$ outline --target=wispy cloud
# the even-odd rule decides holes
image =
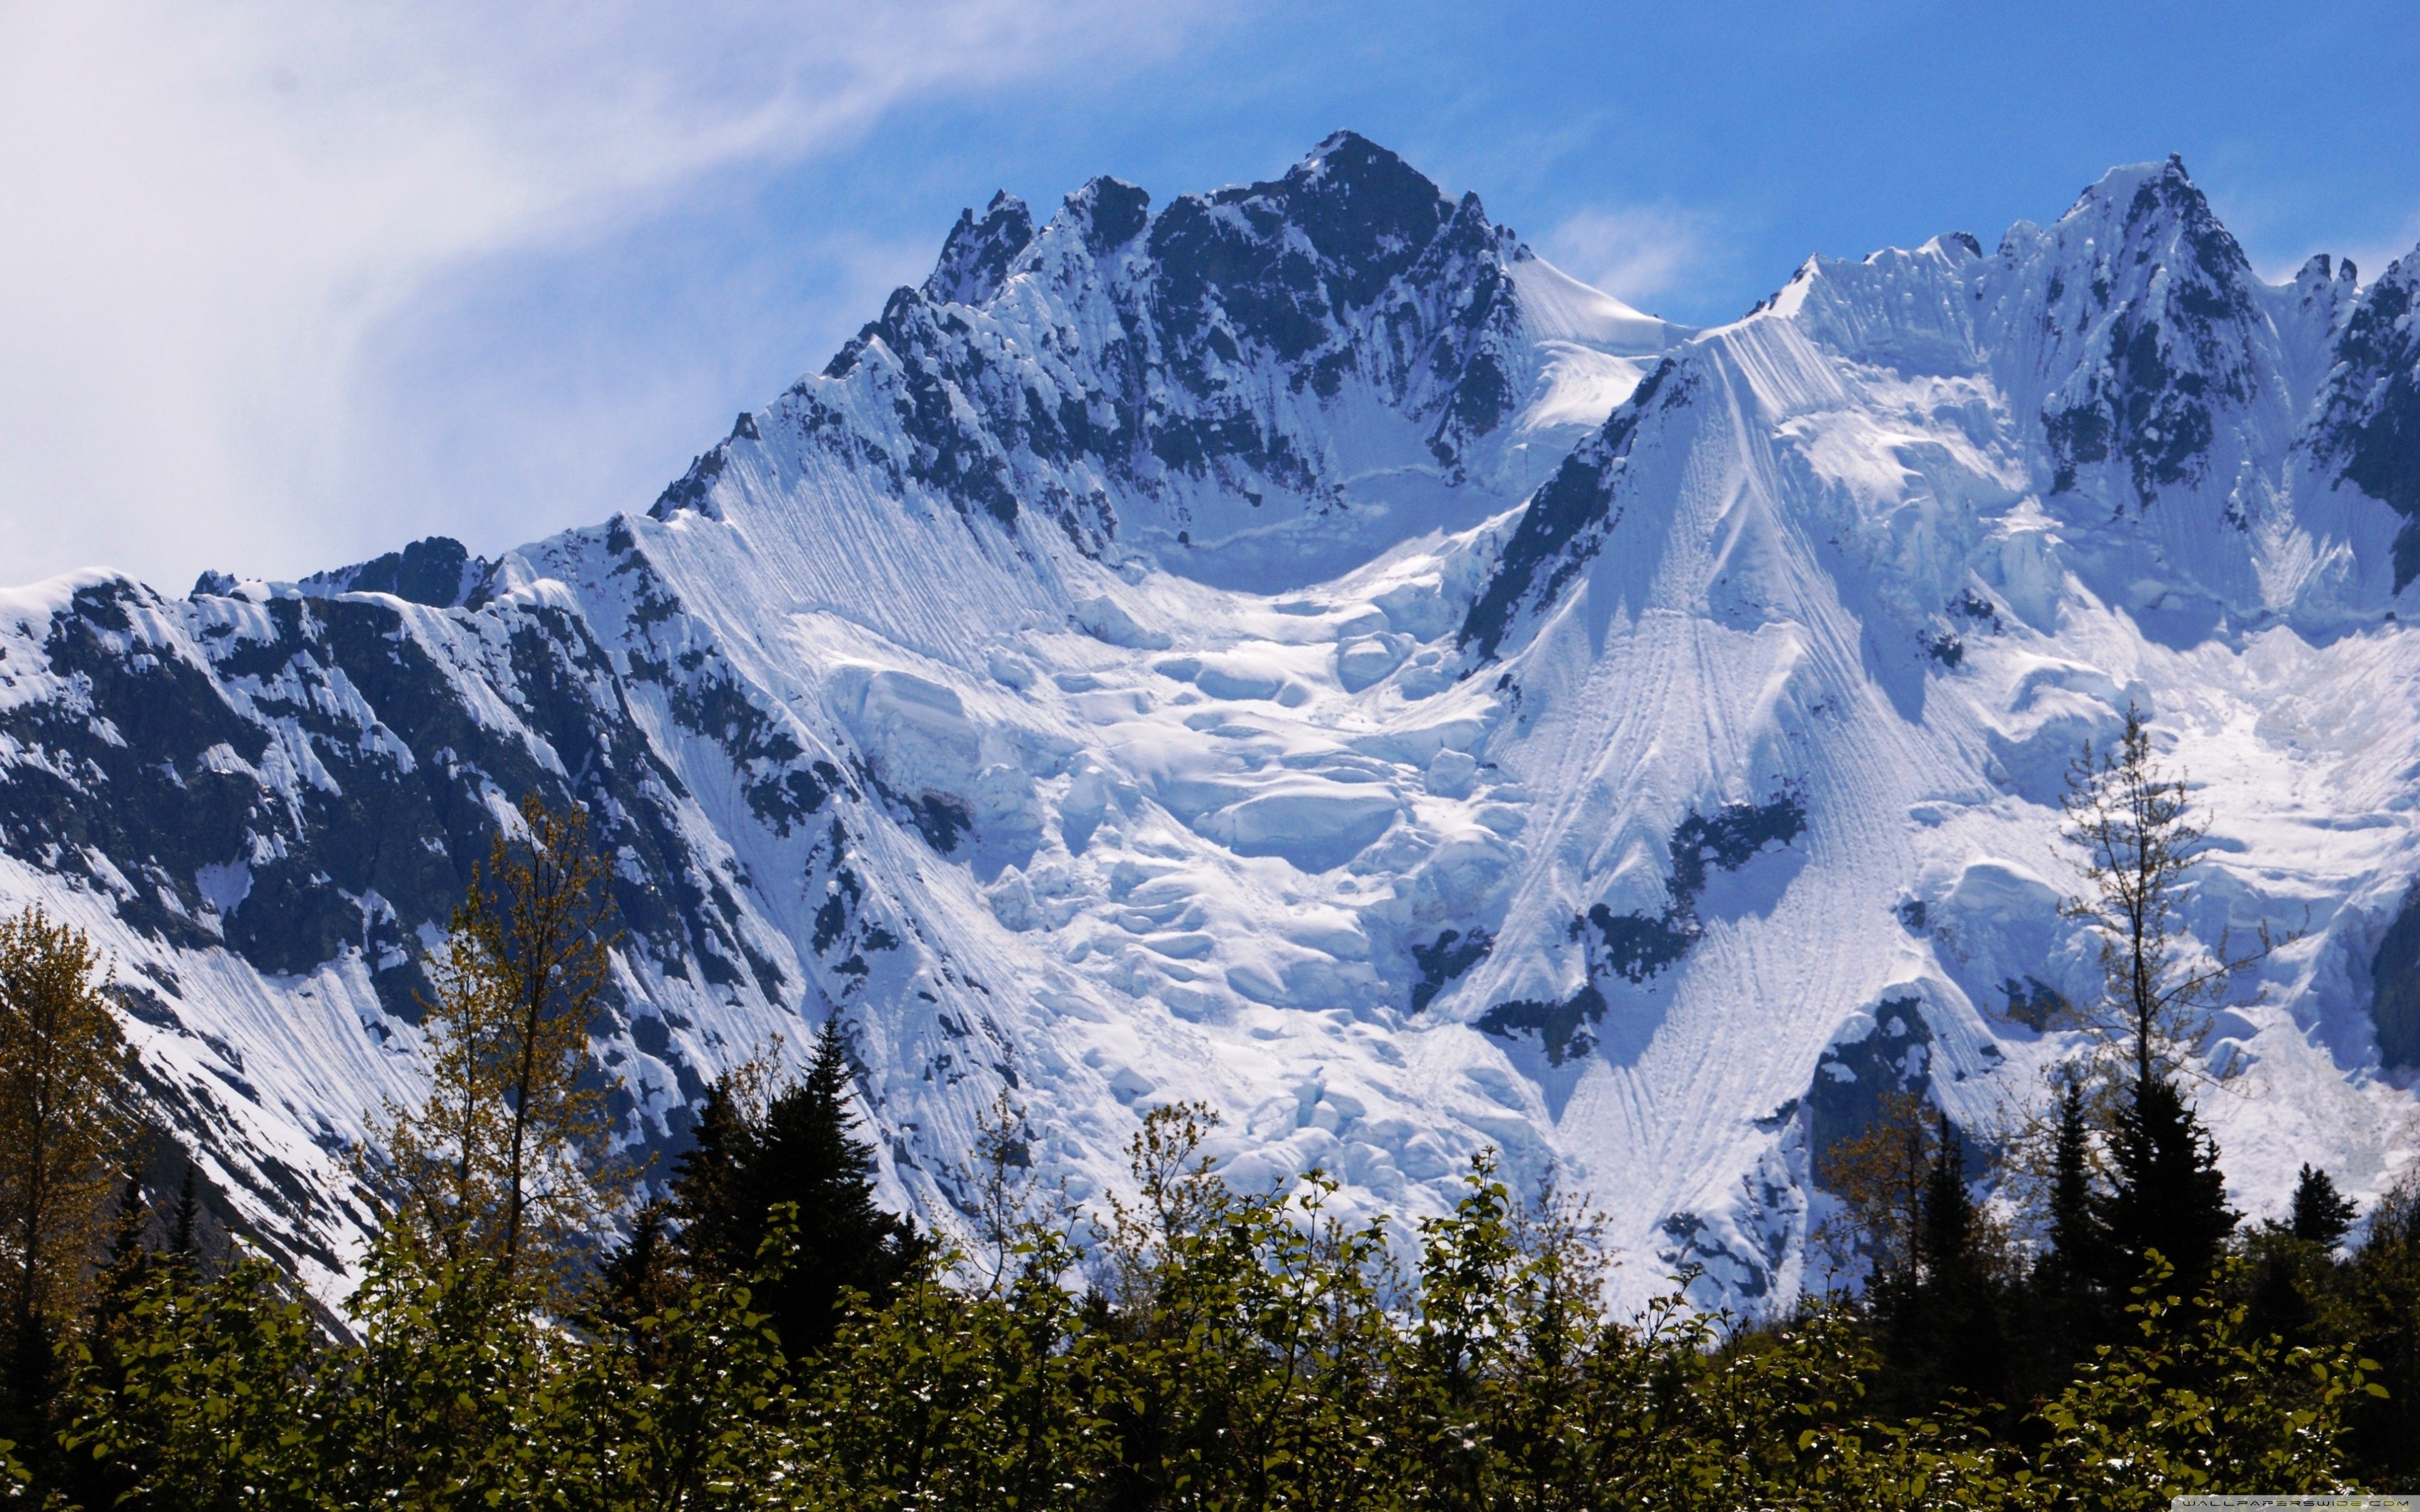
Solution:
[[[2221,144],[2191,163],[2218,217],[2243,248],[2257,275],[2273,284],[2289,282],[2311,256],[2320,254],[2353,262],[2364,284],[2376,278],[2420,245],[2420,211],[2400,196],[2346,195],[2338,186],[2309,174],[2302,152],[2281,153],[2266,142],[2243,141]]]
[[[1642,205],[1584,209],[1566,218],[1546,236],[1541,247],[1548,259],[1581,280],[1640,308],[1652,308],[1660,297],[1690,294],[1707,283],[1714,228],[1707,216],[1668,206]]]
[[[2395,262],[2413,255],[2420,247],[2420,210],[2407,215],[2398,226],[2381,236],[2359,238],[2322,249],[2354,262],[2359,279],[2365,284],[2379,278]],[[2273,277],[2290,278],[2308,255],[2288,260],[2281,259]]]
[[[606,237],[664,208],[710,174],[783,162],[846,143],[886,110],[938,90],[984,88],[1164,52],[1202,16],[1192,6],[1138,8],[1099,0],[1045,8],[1000,0],[802,0],[687,7],[614,3],[318,5],[283,0],[194,6],[168,0],[0,9],[0,193],[11,228],[0,244],[0,580],[15,581],[97,559],[161,576],[207,559],[277,571],[309,564],[358,488],[362,435],[394,419],[363,409],[364,342],[409,321],[433,283],[482,260]]]

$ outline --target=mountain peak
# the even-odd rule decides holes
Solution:
[[[346,593],[384,593],[409,601],[440,608],[449,608],[464,603],[493,563],[472,556],[458,541],[443,536],[430,536],[363,563],[311,575],[296,585],[307,594],[325,595]]]
[[[1388,178],[1416,180],[1433,194],[1442,195],[1435,186],[1396,153],[1354,131],[1342,129],[1320,140],[1288,174],[1286,179],[1309,181],[1335,177],[1342,180],[1367,182]]]
[[[1320,255],[1342,266],[1364,266],[1427,246],[1454,210],[1439,187],[1393,152],[1355,132],[1340,130],[1326,138],[1280,179],[1221,191],[1211,198],[1218,205],[1267,206],[1299,227]]]
[[[2162,261],[2174,271],[2195,270],[2212,284],[2240,294],[2252,273],[2249,261],[2231,234],[2222,224],[2179,155],[2172,154],[2164,162],[2114,168],[2083,193],[2059,223],[2059,229],[2087,226],[2114,239],[2132,252],[2133,262]],[[2244,302],[2240,299],[2228,299],[2230,306]]]
[[[1571,281],[1367,137],[1338,131],[1266,182],[1170,198],[1096,177],[1044,228],[1005,193],[958,216],[927,280],[897,290],[831,366],[737,422],[650,510],[480,561],[438,537],[294,586],[210,577],[184,602],[89,574],[10,594],[0,621],[0,886],[58,900],[119,962],[127,1032],[176,1127],[244,1214],[341,1297],[364,1239],[351,1150],[376,1149],[365,1108],[424,1086],[426,956],[521,792],[585,809],[613,867],[616,971],[592,1032],[635,1154],[671,1154],[743,1047],[838,1019],[888,1195],[948,1234],[965,1231],[954,1166],[1003,1088],[1034,1110],[1036,1170],[1108,1190],[1140,1110],[1197,1095],[1249,1121],[1231,1180],[1338,1170],[1338,1211],[1450,1211],[1466,1158],[1492,1145],[1513,1179],[1564,1169],[1647,1274],[1689,1268],[1706,1303],[1782,1310],[1821,1264],[1817,1171],[1888,1092],[1980,1130],[2065,1053],[2044,1016],[2100,989],[2087,936],[2058,910],[2059,779],[2140,701],[2219,795],[2210,922],[2319,921],[2263,972],[2278,997],[2212,1050],[2322,1102],[2225,1100],[2230,1181],[2257,1203],[2311,1157],[2378,1191],[2419,1057],[2415,821],[2387,801],[2420,762],[2399,680],[2413,666],[2420,522],[2420,256],[2357,292],[2340,264],[2313,264],[2299,294],[2254,280],[2178,160],[2117,171],[2054,225],[1807,266],[1763,317],[1692,335]],[[2260,837],[2288,834],[2288,867],[2258,866]]]
[[[2218,220],[2180,158],[2117,168],[2086,190],[2046,235],[2048,329],[2064,334],[2067,369],[2044,409],[2055,464],[2053,492],[2067,492],[2097,463],[2121,463],[2143,507],[2163,488],[2199,482],[2206,473],[2222,408],[2249,403],[2262,361],[2255,296],[2257,281],[2240,245]]]
[[[2071,217],[2095,204],[2129,204],[2146,191],[2160,194],[2189,193],[2199,196],[2180,154],[2171,153],[2164,160],[2112,166],[2080,193],[2066,214]]]
[[[1096,256],[1131,240],[1149,224],[1150,193],[1140,187],[1109,176],[1098,176],[1067,196],[1052,224],[1067,226],[1079,232],[1086,248]]]
[[[923,285],[923,291],[937,303],[984,304],[999,291],[1016,256],[1032,240],[1036,229],[1026,203],[1001,191],[992,198],[979,221],[971,208],[965,208],[947,237],[935,269]]]

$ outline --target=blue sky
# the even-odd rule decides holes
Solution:
[[[1046,214],[1066,190],[1103,171],[1171,193],[1274,175],[1338,125],[1381,140],[1580,275],[1654,313],[1702,324],[1735,317],[1811,253],[1848,256],[1959,228],[1993,240],[2013,219],[2051,220],[2105,166],[2180,152],[2260,269],[2275,277],[2319,249],[2354,256],[2370,275],[2420,241],[2420,7],[1855,5],[1822,6],[1132,5],[936,0],[912,8],[752,0],[714,7],[424,4],[335,8],[237,0],[215,7],[101,3],[0,12],[0,190],[19,226],[0,246],[0,582],[105,562],[180,591],[203,566],[288,577],[442,531],[485,552],[645,502],[731,420],[825,359],[896,283],[920,277],[957,209],[1004,186]]]

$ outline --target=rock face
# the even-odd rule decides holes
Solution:
[[[2397,620],[2420,561],[2420,359],[2410,258],[2369,285],[2322,258],[2285,286],[2261,284],[2178,162],[2113,171],[2053,225],[1806,266],[1744,321],[1697,333],[1577,285],[1379,147],[1342,132],[1275,181],[1171,201],[1097,178],[1042,224],[1005,195],[959,219],[936,267],[814,376],[739,422],[647,509],[483,562],[441,540],[287,586],[210,574],[183,600],[101,573],[0,596],[0,894],[41,899],[108,943],[148,1082],[245,1219],[328,1288],[341,1283],[368,1211],[348,1164],[383,1100],[409,1100],[422,1076],[422,955],[520,793],[584,803],[615,859],[616,979],[597,1039],[628,1141],[672,1151],[717,1071],[840,1014],[893,1198],[953,1223],[979,1119],[1007,1088],[1079,1197],[1114,1180],[1140,1108],[1196,1097],[1225,1114],[1218,1152],[1246,1182],[1324,1166],[1353,1206],[1434,1211],[1469,1154],[1492,1144],[1525,1176],[1553,1165],[1611,1213],[1634,1285],[1694,1262],[1706,1298],[1765,1306],[1803,1284],[1818,1154],[1898,1088],[1924,1091],[1981,1143],[2074,1044],[2053,1010],[2095,995],[2092,957],[2056,909],[2077,880],[2056,840],[2059,775],[2077,744],[2146,705],[2218,821],[2195,928],[2305,927],[2215,1026],[2210,1058],[2255,1096],[2211,1100],[2239,1202],[2266,1211],[2307,1158],[2370,1191],[2411,1156],[2412,771],[2420,769],[2420,643]]]

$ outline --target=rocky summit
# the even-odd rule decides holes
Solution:
[[[326,1292],[343,1286],[371,1216],[354,1160],[381,1106],[422,1087],[424,958],[520,795],[585,805],[615,868],[612,1010],[595,1036],[628,1142],[675,1152],[718,1072],[839,1015],[892,1199],[949,1228],[971,1196],[968,1151],[1003,1089],[1034,1117],[1037,1164],[1087,1198],[1116,1180],[1140,1109],[1190,1098],[1222,1113],[1215,1151],[1243,1185],[1321,1166],[1352,1211],[1438,1211],[1476,1150],[1590,1196],[1640,1294],[1689,1265],[1702,1300],[1761,1309],[1817,1281],[1818,1157],[1898,1089],[1924,1090],[1975,1140],[1999,1138],[2080,1042],[2056,1010],[2098,993],[2093,946],[2058,910],[2080,881],[2055,807],[2068,761],[2142,706],[2215,829],[2186,921],[2201,940],[2292,933],[2213,1028],[2206,1102],[2239,1207],[2273,1213],[2306,1159],[2366,1198],[2413,1155],[2420,1038],[2420,638],[2405,623],[2420,564],[2420,255],[2366,282],[2328,257],[2266,284],[2177,161],[2113,170],[2054,223],[1805,265],[1736,323],[1685,330],[1577,283],[1383,147],[1340,132],[1275,180],[1170,200],[1101,177],[1041,218],[1006,195],[961,217],[923,285],[902,289],[827,365],[737,422],[649,506],[484,561],[442,539],[288,584],[211,573],[182,597],[101,571],[0,594],[0,893],[43,903],[104,943],[149,1094],[245,1226]]]

